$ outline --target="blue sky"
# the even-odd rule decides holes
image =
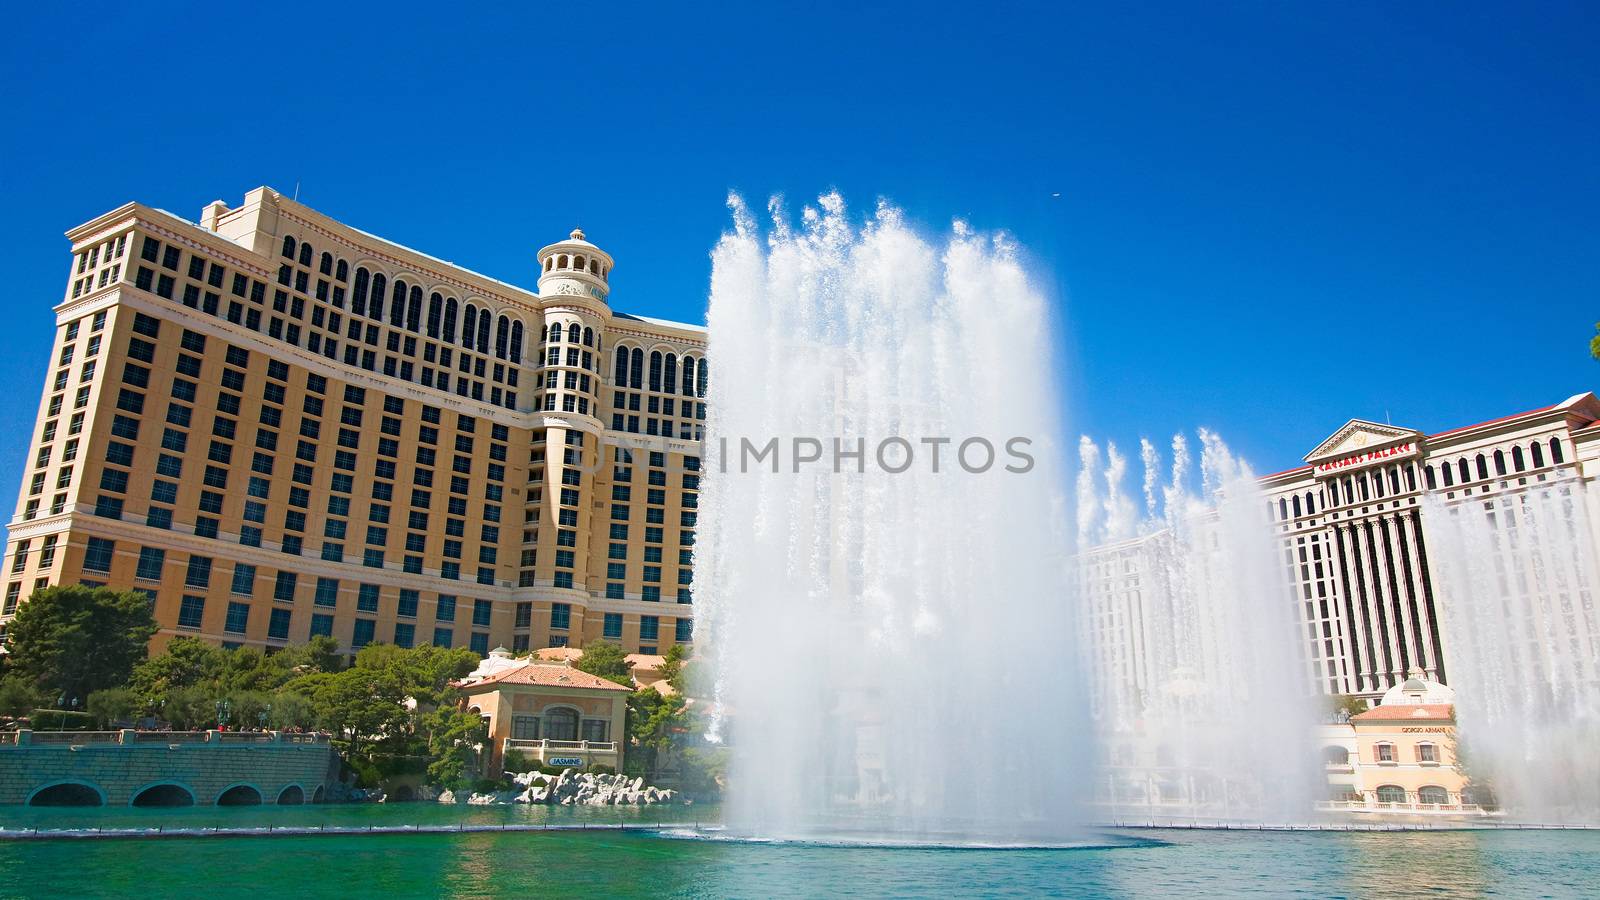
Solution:
[[[1128,444],[1205,424],[1218,430],[1263,472],[1287,467],[1351,415],[1437,430],[1551,403],[1600,385],[1585,345],[1600,314],[1600,76],[1597,16],[1579,4],[1442,5],[1266,3],[918,6],[729,4],[541,4],[516,14],[451,7],[351,9],[280,3],[246,8],[22,4],[8,16],[0,232],[9,268],[0,356],[0,482],[18,485],[69,259],[62,231],[131,199],[197,218],[201,205],[269,183],[348,223],[514,283],[533,285],[533,251],[579,224],[618,259],[613,298],[619,309],[701,322],[712,246],[727,221],[726,192],[804,200],[835,187],[860,211],[885,196],[934,229],[959,216],[984,229],[1008,229],[1024,244],[1058,308],[1064,394],[1071,428]]]

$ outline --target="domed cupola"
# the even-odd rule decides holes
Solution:
[[[574,229],[568,239],[544,247],[537,252],[541,270],[538,286],[541,297],[548,298],[569,297],[589,300],[600,305],[597,311],[602,315],[608,314],[609,275],[614,262],[610,255],[586,240],[582,229]]]

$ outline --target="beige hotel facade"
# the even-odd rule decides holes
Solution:
[[[219,200],[205,207],[198,223],[130,202],[68,232],[72,258],[16,512],[10,524],[1,628],[38,586],[83,583],[143,591],[152,598],[161,644],[177,634],[269,649],[329,634],[351,651],[372,642],[518,650],[612,640],[634,653],[655,654],[693,638],[692,568],[707,376],[703,327],[624,314],[610,304],[612,258],[578,231],[537,251],[537,291],[516,287],[366,234],[263,186],[232,208]]]
[[[1600,490],[1591,486],[1600,476],[1600,398],[1585,392],[1550,405],[1438,433],[1357,419],[1348,421],[1306,455],[1302,466],[1259,478],[1302,637],[1302,661],[1308,690],[1322,694],[1359,696],[1374,704],[1413,675],[1449,684],[1452,659],[1444,625],[1452,600],[1442,588],[1423,523],[1431,506],[1472,503],[1507,512],[1529,491],[1556,490],[1568,495],[1583,507],[1584,540],[1600,555]],[[1095,708],[1129,704],[1159,688],[1164,674],[1152,671],[1146,649],[1150,624],[1144,614],[1145,593],[1154,586],[1147,536],[1093,547],[1083,554],[1079,583],[1087,602],[1089,663],[1099,675]]]

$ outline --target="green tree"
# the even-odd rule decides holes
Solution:
[[[580,670],[630,688],[634,687],[631,672],[631,667],[627,661],[625,652],[621,646],[610,642],[601,641],[589,644],[585,647],[581,656],[573,665]]]
[[[485,722],[479,715],[450,706],[441,706],[424,716],[424,727],[428,733],[427,748],[431,760],[426,770],[430,783],[454,790],[463,786],[474,772],[480,748],[486,737]]]
[[[282,730],[297,728],[308,729],[314,727],[317,721],[315,706],[307,697],[291,690],[280,690],[272,695],[269,717],[269,726],[275,729]]]
[[[87,699],[86,709],[90,715],[94,717],[98,726],[106,729],[115,723],[132,721],[139,713],[143,705],[139,696],[130,689],[122,687],[104,689],[91,693]]]
[[[1596,360],[1600,360],[1600,333],[1591,338],[1590,347],[1591,354]],[[1600,323],[1596,323],[1596,332],[1600,332]]]
[[[678,693],[687,693],[688,677],[688,654],[683,644],[674,644],[664,656],[663,662],[658,671],[665,681]]]
[[[42,695],[30,680],[19,675],[12,674],[0,679],[0,714],[16,717],[26,715],[45,701]]]
[[[412,713],[404,704],[408,694],[404,680],[392,669],[352,667],[341,672],[314,676],[318,681],[310,698],[317,708],[319,721],[352,756],[360,756],[369,745],[408,732]]]
[[[1364,712],[1369,708],[1366,702],[1356,695],[1337,694],[1339,695],[1328,695],[1323,698],[1327,711],[1331,715],[1341,712],[1351,716]]]
[[[226,666],[226,650],[193,637],[179,636],[171,639],[161,655],[141,661],[131,673],[130,686],[148,700],[161,701],[174,690],[214,684]]]
[[[126,684],[136,664],[147,658],[149,640],[156,630],[148,599],[143,594],[74,585],[49,587],[36,591],[19,609],[8,630],[11,670],[48,693],[86,701],[89,693]]]
[[[687,731],[688,717],[685,698],[680,692],[664,696],[653,687],[643,687],[630,694],[627,703],[627,723],[631,747],[630,752],[636,749],[640,753],[639,770],[648,779],[653,779],[659,770],[663,755],[668,753],[680,736]]]
[[[321,672],[335,672],[341,670],[343,657],[340,652],[337,640],[327,635],[317,635],[310,638],[306,643],[282,650],[277,655],[291,672],[297,675]]]

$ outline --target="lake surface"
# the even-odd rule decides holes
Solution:
[[[1189,897],[1579,897],[1600,895],[1600,831],[1262,832],[1139,829],[1102,833],[1109,848],[1062,850],[903,849],[752,843],[617,831],[193,838],[0,842],[0,896],[146,897],[263,889],[293,897],[527,896],[704,897],[938,896]],[[260,826],[542,823],[556,824],[715,821],[715,810],[678,807],[641,810],[443,807],[436,803],[255,809],[103,810],[0,808],[0,828]]]

